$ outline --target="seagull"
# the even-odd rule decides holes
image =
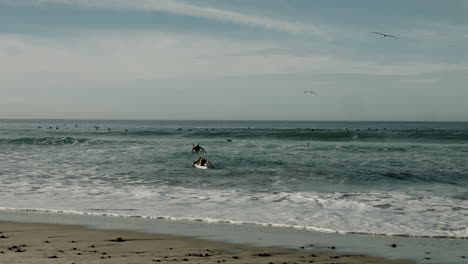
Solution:
[[[397,39],[399,38],[392,35],[382,33],[378,32],[370,32],[376,34],[383,36],[381,37],[383,38],[387,37],[391,37]]]
[[[304,91],[304,93],[311,93],[317,96],[319,95],[313,91]]]

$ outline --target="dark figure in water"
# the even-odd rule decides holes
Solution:
[[[200,165],[201,166],[208,166],[208,161],[201,156],[197,159],[197,160],[192,163],[192,166],[196,164]]]
[[[205,151],[205,149],[198,144],[194,145],[192,145],[192,152],[199,152],[201,150]]]

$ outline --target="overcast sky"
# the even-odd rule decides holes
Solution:
[[[408,0],[331,0],[193,0],[0,0],[0,118],[122,119],[285,120],[367,120],[468,121],[468,1]],[[395,35],[398,39],[376,35],[374,31]],[[303,91],[315,91],[318,96]]]

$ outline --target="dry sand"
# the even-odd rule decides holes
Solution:
[[[299,249],[295,250],[275,248],[245,246],[183,237],[122,231],[96,230],[86,228],[79,226],[19,223],[0,221],[0,264],[32,263],[37,264],[47,263],[54,264],[67,264],[120,263],[124,264],[149,263],[249,263],[276,264],[311,263],[338,264],[351,263],[355,264],[370,263],[394,264],[399,263],[414,263],[409,261],[393,261],[372,257],[354,254],[346,254],[335,252],[331,249],[327,252],[318,252]]]

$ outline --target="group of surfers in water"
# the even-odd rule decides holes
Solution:
[[[203,154],[201,154],[197,160],[192,163],[192,166],[194,166],[196,165],[208,168],[209,167],[213,167],[212,163],[208,161],[208,160],[204,158]],[[197,152],[206,151],[205,149],[198,144],[193,144],[192,147],[192,152]]]

